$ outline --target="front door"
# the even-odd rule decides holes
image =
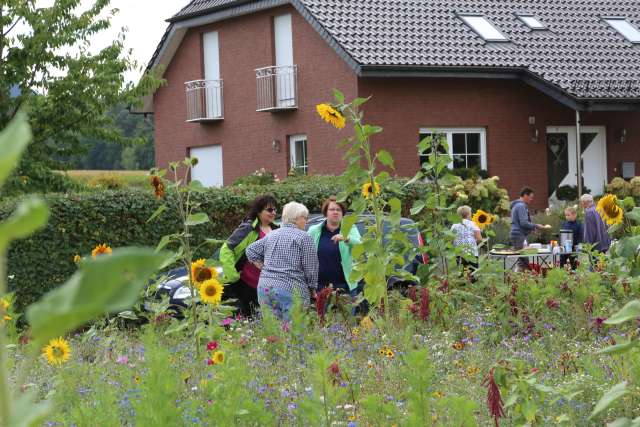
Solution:
[[[549,194],[551,199],[555,199],[557,188],[564,185],[577,186],[576,139],[576,127],[547,127],[547,151]],[[582,166],[583,187],[592,195],[599,195],[604,193],[607,177],[606,148],[606,133],[604,127],[582,126],[581,132]]]

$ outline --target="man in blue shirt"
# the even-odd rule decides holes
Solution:
[[[517,250],[523,249],[526,238],[532,231],[543,228],[542,224],[536,224],[532,223],[529,211],[529,205],[534,201],[534,193],[532,189],[528,187],[523,187],[520,193],[520,198],[511,202],[511,222],[510,241],[512,246]],[[520,270],[528,268],[528,258],[523,257],[518,259],[518,266]]]

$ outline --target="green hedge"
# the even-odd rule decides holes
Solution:
[[[181,227],[174,201],[170,196],[167,200],[171,207],[150,224],[146,221],[160,205],[149,190],[129,189],[73,194],[49,194],[44,197],[51,210],[51,217],[45,229],[27,239],[12,243],[8,256],[9,289],[16,293],[16,308],[20,310],[36,300],[47,291],[65,281],[75,270],[74,255],[89,256],[92,249],[98,244],[105,243],[113,248],[132,245],[155,246],[163,236],[178,231]],[[261,186],[257,185],[232,186],[221,189],[211,189],[194,197],[202,204],[200,210],[208,214],[211,221],[192,229],[196,245],[206,238],[224,238],[236,227],[243,218],[251,201],[259,194],[272,193],[281,205],[293,200],[303,203],[312,211],[318,211],[326,197],[341,192],[338,177],[322,177],[289,178],[282,183]],[[403,211],[407,216],[415,197],[422,197],[426,190],[424,184],[413,184],[402,193]],[[488,196],[483,192],[477,197],[488,197],[477,202],[494,204],[498,191],[494,181],[485,180],[490,189]],[[15,209],[17,198],[0,202],[0,220],[6,217]],[[468,203],[474,208],[489,210],[486,206],[475,206],[471,191],[469,198],[458,202]],[[461,190],[452,188],[449,192],[449,201],[454,203]],[[207,248],[208,253],[195,254],[200,257],[209,257],[214,248]],[[465,188],[486,188],[465,182]]]

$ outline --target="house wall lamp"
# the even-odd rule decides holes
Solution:
[[[272,148],[274,152],[278,152],[279,153],[281,148],[281,144],[279,140],[275,138],[272,141]]]
[[[627,129],[625,128],[621,128],[618,132],[618,141],[620,144],[624,144],[627,140],[628,135],[627,134]]]

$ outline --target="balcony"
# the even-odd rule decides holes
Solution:
[[[297,88],[297,65],[289,65],[287,66],[273,66],[256,69],[257,93],[257,111],[272,111],[270,112],[298,109]]]
[[[202,122],[222,120],[224,118],[223,103],[223,80],[193,80],[185,83],[186,90],[187,110],[187,122]]]

